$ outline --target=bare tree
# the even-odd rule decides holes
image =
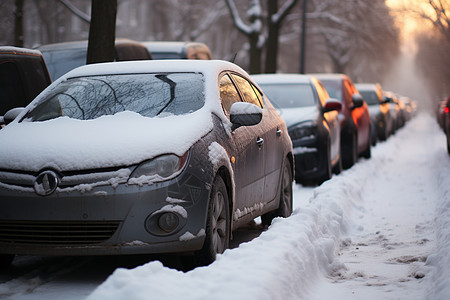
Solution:
[[[15,27],[14,25],[15,31],[14,29],[15,43],[14,41],[15,46],[22,47],[24,46],[24,38],[23,17],[23,8],[24,4],[23,0],[15,0],[15,5],[16,9],[15,14]]]
[[[115,32],[117,9],[117,0],[92,0],[92,10],[90,27],[89,32],[89,38],[87,54],[87,64],[101,62],[113,61],[115,57]]]
[[[285,1],[283,5],[278,9],[278,0],[267,0],[267,15],[268,33],[266,45],[266,49],[265,70],[266,73],[275,73],[277,70],[277,64],[279,41],[280,29],[284,20],[288,14],[294,6],[298,1],[294,0]]]
[[[249,7],[247,11],[247,18],[250,24],[245,23],[240,16],[234,0],[226,0],[227,5],[229,9],[233,19],[233,21],[237,29],[247,36],[250,46],[249,52],[250,60],[250,64],[249,69],[250,73],[261,73],[261,63],[262,49],[265,42],[265,38],[263,30],[263,11],[260,0],[250,0]]]

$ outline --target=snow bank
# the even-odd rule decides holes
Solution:
[[[186,273],[164,267],[160,262],[152,262],[131,270],[121,269],[116,270],[88,299],[121,299],[127,297],[135,299],[158,299],[210,299],[212,294],[217,299],[290,299],[308,295],[308,287],[310,287],[319,274],[332,272],[342,267],[334,258],[339,247],[341,235],[349,225],[353,209],[359,206],[361,190],[364,186],[366,180],[376,172],[376,164],[362,162],[359,167],[350,170],[317,188],[306,206],[297,208],[291,217],[285,219],[279,218],[275,219],[269,229],[261,234],[261,236],[248,243],[241,244],[239,248],[228,250],[210,266],[198,268]],[[356,177],[360,177],[359,181],[352,180]],[[367,175],[360,176],[354,172]]]
[[[437,245],[435,253],[428,256],[425,279],[431,287],[427,294],[427,299],[450,299],[450,278],[447,273],[450,268],[450,185],[450,159],[445,151],[445,145],[423,145],[422,137],[428,134],[443,136],[430,116],[421,116],[418,122],[414,121],[388,141],[377,146],[374,156],[368,160],[361,160],[353,167],[314,189],[308,200],[298,198],[298,195],[306,195],[298,184],[294,188],[296,210],[287,219],[275,218],[269,229],[250,242],[241,244],[238,248],[227,250],[210,266],[197,268],[186,273],[165,267],[159,262],[155,261],[130,270],[118,269],[87,298],[93,300],[133,298],[131,299],[255,299],[315,299],[315,292],[324,285],[317,284],[328,278],[345,270],[346,266],[339,260],[339,252],[346,243],[352,243],[348,236],[348,232],[357,228],[360,220],[371,221],[363,199],[372,181],[385,175],[383,171],[398,158],[405,156],[415,156],[421,159],[421,165],[428,159],[437,172],[440,197],[436,214]],[[392,285],[393,290],[388,291],[392,299],[402,299],[406,294],[401,285]],[[352,288],[361,289],[359,295],[363,295],[362,290],[371,282],[356,280]],[[348,299],[335,294],[335,299]],[[432,150],[428,153],[422,150],[427,147]],[[404,181],[412,180],[405,174]],[[413,159],[410,168],[414,168]],[[439,153],[436,159],[436,148]],[[421,201],[415,198],[411,201]]]
[[[449,274],[450,266],[450,159],[449,155],[445,152],[445,146],[442,151],[438,154],[440,159],[436,159],[435,169],[437,172],[438,180],[439,200],[437,204],[435,221],[436,229],[436,253],[428,257],[427,261],[427,265],[433,268],[432,275],[432,289],[429,291],[430,299],[450,299],[450,278]]]

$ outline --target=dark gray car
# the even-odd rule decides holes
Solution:
[[[284,122],[265,96],[242,69],[231,63],[220,61],[158,61],[122,62],[84,66],[70,72],[55,82],[38,97],[11,123],[0,131],[0,255],[2,263],[10,261],[14,254],[49,255],[90,255],[194,252],[197,264],[208,264],[227,248],[232,231],[259,216],[268,225],[275,216],[290,216],[292,209],[292,188],[293,168],[292,145]]]
[[[320,183],[331,178],[332,172],[339,173],[342,168],[340,152],[340,123],[338,117],[338,112],[342,106],[338,100],[330,98],[326,90],[318,79],[312,76],[296,74],[262,74],[251,76],[269,97],[274,105],[280,112],[288,127],[288,131],[293,143],[295,167],[295,178],[297,182],[308,181],[315,181]]]

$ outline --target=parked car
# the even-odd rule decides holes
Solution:
[[[293,155],[292,146],[285,123],[260,89],[240,67],[225,61],[152,60],[135,62],[121,62],[86,65],[71,71],[56,81],[27,106],[16,119],[0,132],[0,153],[0,261],[7,264],[14,254],[47,255],[104,255],[184,252],[194,253],[198,264],[210,263],[227,248],[232,231],[260,216],[264,224],[269,224],[274,217],[291,215],[292,208]]]
[[[153,59],[190,59],[211,60],[212,56],[211,52],[209,48],[206,44],[199,42],[170,41],[146,41],[142,42],[148,49],[152,53]]]
[[[23,107],[27,105],[44,89],[51,83],[51,80],[45,62],[40,51],[24,48],[5,46],[0,46],[0,128],[4,127],[4,116],[6,112],[16,107]]]
[[[88,41],[84,40],[85,41],[79,41],[59,43],[43,45],[37,48],[37,49],[41,51],[45,59],[51,76],[54,80],[60,77],[69,71],[75,68],[86,64]],[[116,39],[115,44],[115,61],[147,60],[152,59],[152,55],[145,46],[138,42],[128,39]]]
[[[373,131],[372,140],[373,145],[377,140],[385,141],[389,135],[392,131],[393,123],[390,112],[390,106],[387,100],[383,96],[383,90],[380,84],[366,83],[357,83],[355,85],[357,89],[364,99],[368,106],[369,112],[371,119]]]
[[[357,160],[360,155],[366,158],[371,158],[371,122],[367,104],[357,90],[352,81],[347,75],[341,74],[316,74],[315,76],[322,82],[330,97],[340,100],[343,108],[340,110],[341,126],[341,152],[344,168],[350,168]]]
[[[328,93],[319,80],[312,76],[295,74],[262,74],[252,76],[269,98],[271,102],[280,112],[287,125],[289,135],[293,143],[295,167],[295,178],[297,182],[314,180],[320,183],[331,178],[333,169],[338,174],[342,168],[340,150],[340,125],[338,117],[338,112],[342,105],[338,100],[329,98]]]
[[[396,95],[392,92],[386,91],[384,93],[385,102],[391,103],[390,104],[390,111],[392,119],[394,124],[392,133],[393,133],[398,129],[402,127],[404,123],[403,114],[398,100]]]

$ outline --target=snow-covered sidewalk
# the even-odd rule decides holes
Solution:
[[[317,188],[295,187],[295,212],[288,219],[275,219],[270,228],[259,237],[234,249],[228,250],[214,263],[207,267],[198,268],[186,273],[167,268],[158,262],[152,262],[131,270],[118,269],[90,295],[89,299],[212,299],[347,299],[450,299],[450,231],[450,159],[446,153],[444,136],[431,116],[419,115],[385,143],[381,143],[373,149],[373,158],[363,161]]]

